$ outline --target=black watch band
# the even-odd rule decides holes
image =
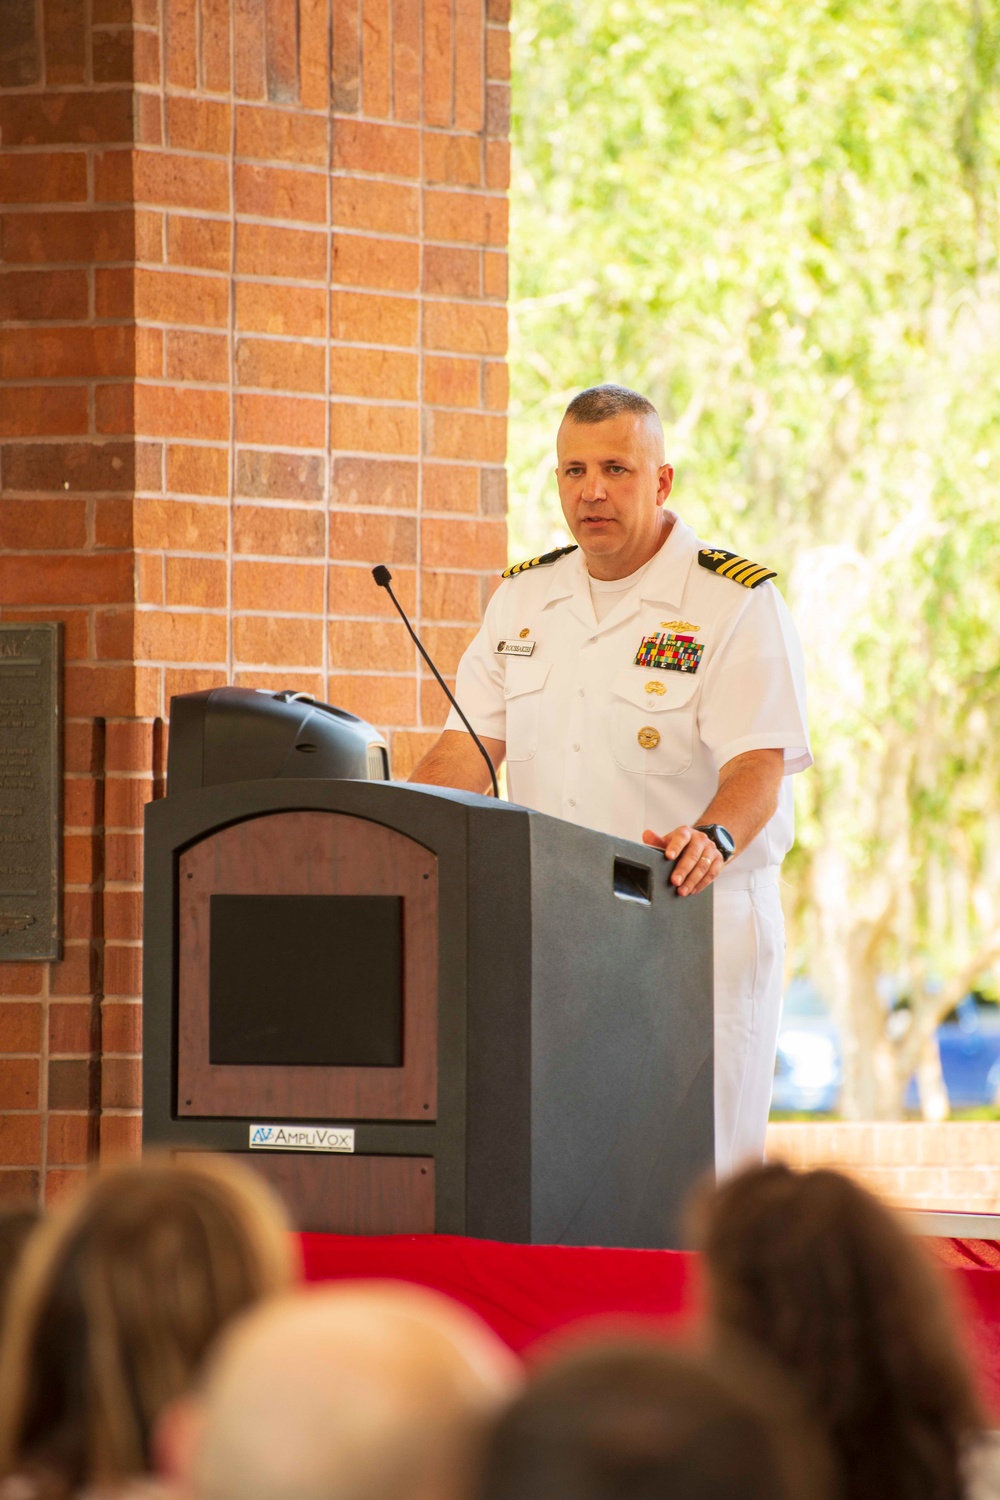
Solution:
[[[717,823],[708,825],[695,825],[696,830],[704,833],[714,844],[722,856],[724,864],[735,854],[735,841],[727,829]]]

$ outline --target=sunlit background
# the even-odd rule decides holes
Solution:
[[[660,407],[677,476],[674,505],[705,539],[776,567],[805,643],[816,767],[798,781],[798,844],[784,865],[789,982],[776,1081],[775,1108],[863,1118],[995,1116],[1000,1080],[1000,484],[1000,0],[765,0],[757,5],[730,0],[516,0],[513,23],[515,92],[512,263],[511,555],[515,560],[567,541],[552,476],[554,431],[565,403],[578,388],[609,379],[642,389]]]

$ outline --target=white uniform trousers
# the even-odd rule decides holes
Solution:
[[[763,1160],[781,1008],[784,950],[784,924],[778,885],[778,868],[774,866],[743,874],[735,871],[724,875],[714,884],[714,1024],[715,1154],[717,1178],[725,1177],[744,1165]]]

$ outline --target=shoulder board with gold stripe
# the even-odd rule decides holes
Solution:
[[[727,550],[712,548],[704,548],[699,551],[698,560],[700,566],[752,589],[777,576],[775,571]]]
[[[502,577],[508,579],[535,567],[552,564],[562,557],[577,549],[576,543],[571,545],[555,549],[545,554],[509,567],[503,572]]]

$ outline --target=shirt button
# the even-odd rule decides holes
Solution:
[[[580,743],[575,743],[572,747],[574,751],[579,752],[580,748]]]
[[[568,804],[571,808],[576,806],[576,799],[570,798],[568,800]]]
[[[585,690],[582,686],[578,690],[578,695],[582,697],[585,696]]]

